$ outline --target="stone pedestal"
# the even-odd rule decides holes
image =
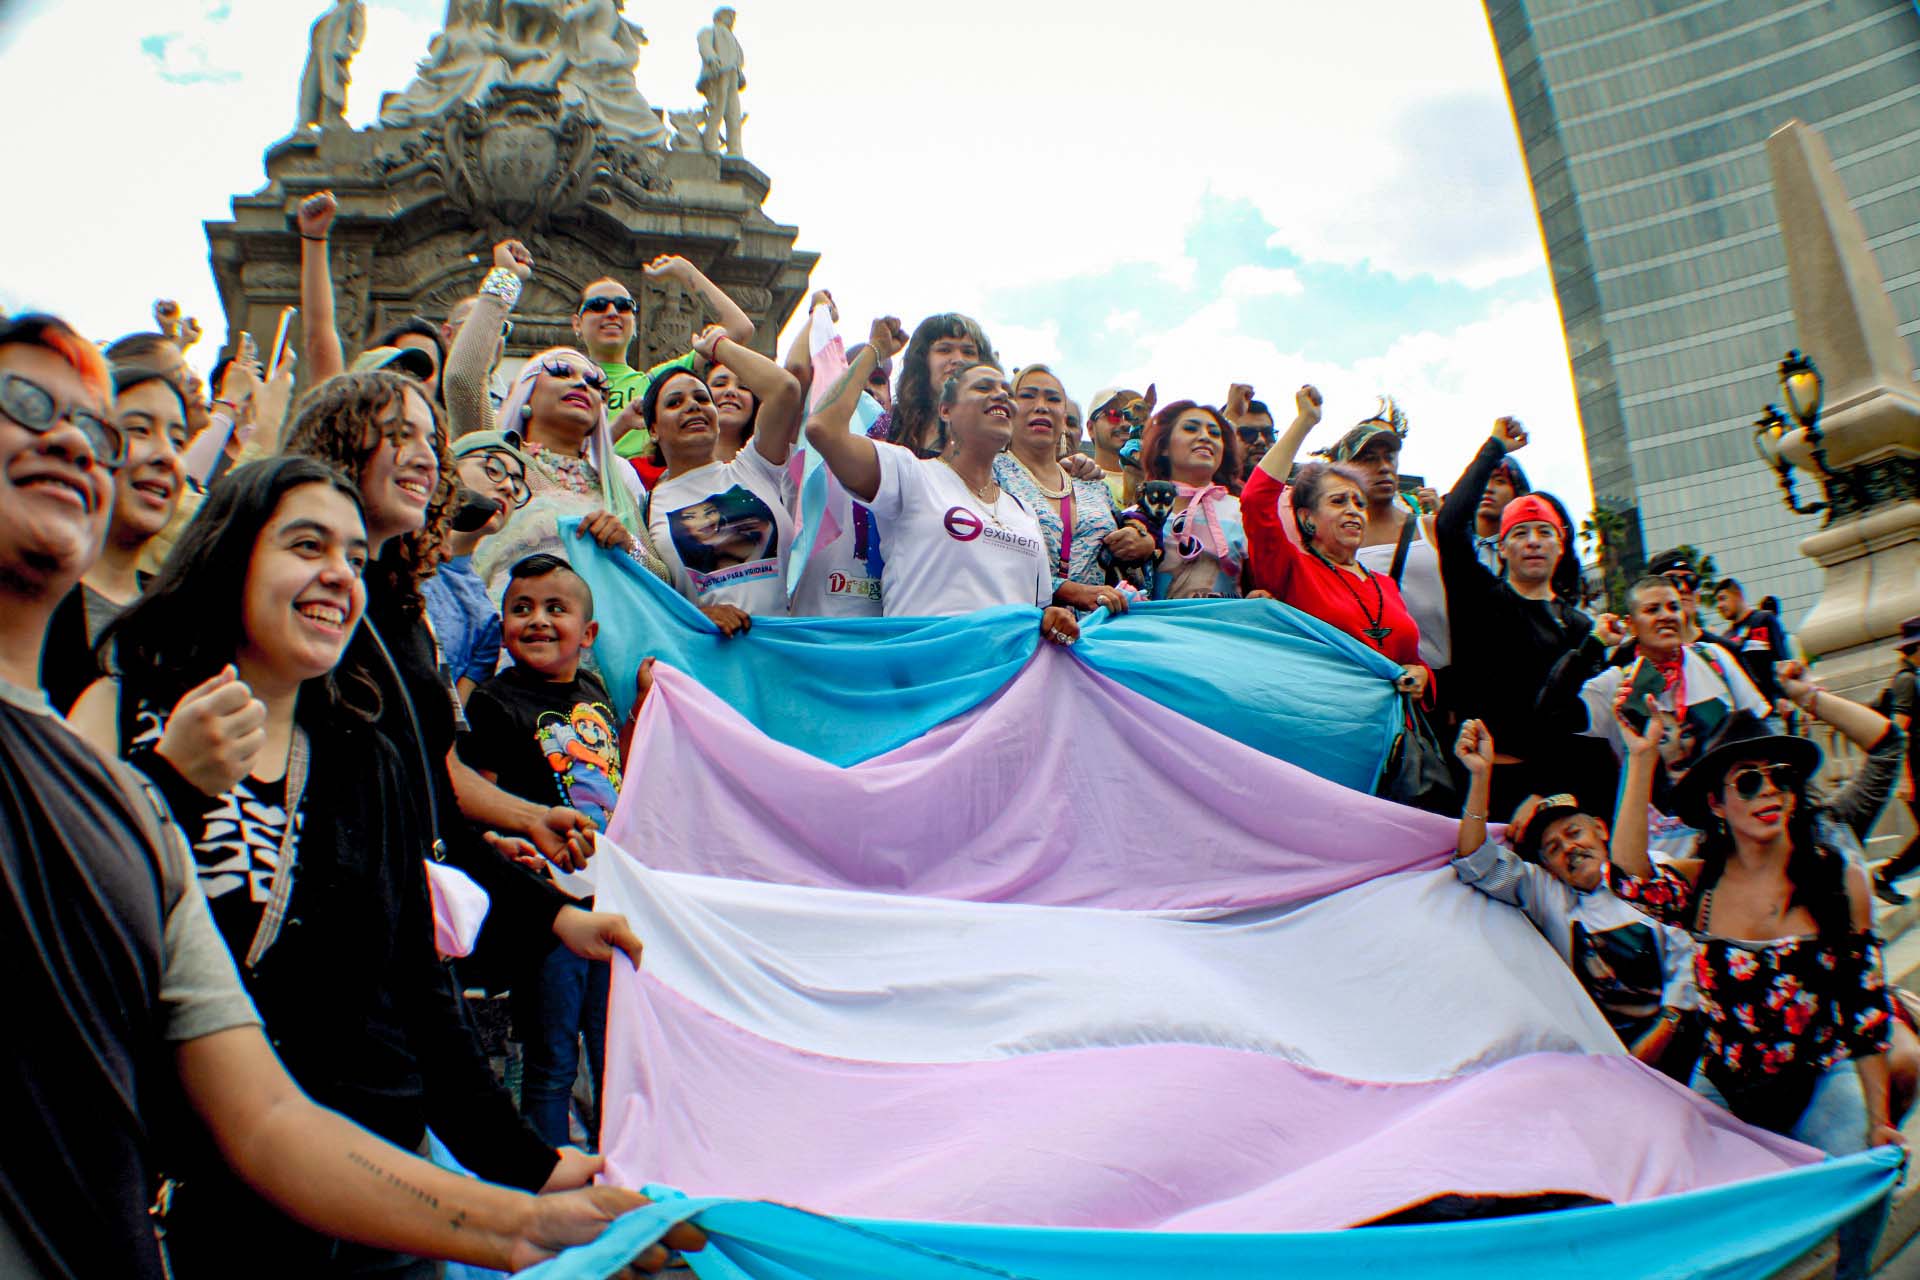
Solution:
[[[1829,505],[1825,528],[1804,541],[1800,551],[1820,564],[1826,576],[1821,598],[1798,632],[1808,656],[1819,659],[1823,681],[1843,695],[1868,701],[1893,674],[1891,642],[1904,618],[1920,615],[1920,386],[1912,378],[1913,359],[1862,226],[1819,133],[1795,120],[1769,138],[1769,155],[1800,345],[1821,371],[1825,396],[1817,434],[1798,428],[1781,439],[1781,454],[1820,481]]]
[[[635,144],[606,132],[593,115],[554,89],[507,84],[420,127],[306,130],[278,142],[266,152],[267,183],[258,193],[234,198],[232,220],[207,224],[213,267],[230,326],[270,342],[280,307],[298,304],[300,243],[292,218],[301,200],[319,190],[333,190],[340,207],[330,238],[337,328],[350,360],[372,335],[416,313],[437,321],[480,284],[497,239],[518,237],[533,253],[537,270],[515,313],[509,357],[575,341],[569,324],[582,286],[608,274],[627,284],[639,302],[639,327],[631,361],[637,366],[678,355],[707,317],[702,302],[678,289],[643,280],[640,267],[660,254],[683,254],[731,296],[756,323],[755,348],[772,357],[780,329],[807,293],[816,254],[795,250],[798,229],[773,222],[761,209],[770,187],[767,176],[746,160]]]

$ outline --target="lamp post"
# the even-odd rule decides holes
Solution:
[[[1799,502],[1794,485],[1794,464],[1784,453],[1790,423],[1777,406],[1768,404],[1754,426],[1756,452],[1775,472],[1787,504],[1794,513],[1804,515],[1831,511],[1834,498],[1832,484],[1837,475],[1829,469],[1820,417],[1824,395],[1823,379],[1815,362],[1796,347],[1780,361],[1778,375],[1783,399],[1800,431],[1813,474],[1821,483],[1825,499],[1805,506]],[[1855,498],[1853,477],[1844,471],[1837,476],[1848,490],[1844,497]]]

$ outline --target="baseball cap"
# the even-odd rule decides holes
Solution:
[[[1107,387],[1097,392],[1088,403],[1087,420],[1091,421],[1097,418],[1117,401],[1121,406],[1141,398],[1140,393],[1129,389],[1117,387]]]
[[[1563,540],[1568,536],[1558,511],[1540,495],[1527,493],[1514,498],[1504,509],[1501,517],[1499,535],[1503,540],[1515,526],[1522,523],[1537,522],[1549,523],[1559,530]]]
[[[1391,436],[1396,452],[1401,445],[1408,429],[1406,416],[1391,396],[1381,396],[1375,415],[1358,423],[1327,451],[1325,456],[1336,462],[1348,461],[1356,457],[1374,441],[1383,435]]]
[[[519,454],[525,445],[519,432],[511,430],[491,430],[467,433],[453,442],[451,453],[456,460],[476,453],[488,451],[500,451]]]
[[[1901,651],[1911,653],[1920,648],[1920,616],[1904,620],[1901,626],[1900,637],[1896,645]]]
[[[1527,821],[1524,833],[1516,850],[1525,860],[1538,863],[1540,856],[1540,848],[1547,830],[1557,819],[1587,812],[1575,796],[1569,793],[1558,793],[1543,798]]]
[[[414,348],[386,346],[369,349],[355,359],[351,367],[354,372],[387,369],[411,376],[423,382],[433,378],[435,371],[434,359],[425,352]]]
[[[1698,572],[1691,559],[1682,550],[1674,549],[1661,553],[1650,560],[1647,566],[1648,574],[1656,576],[1675,571]]]

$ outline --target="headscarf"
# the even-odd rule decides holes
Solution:
[[[586,457],[598,473],[604,506],[631,528],[644,528],[641,505],[644,488],[632,467],[614,451],[610,422],[603,401],[598,405],[597,422],[586,439]],[[502,428],[525,434],[528,409],[536,380],[548,360],[561,357],[579,361],[597,370],[599,366],[582,352],[572,347],[556,347],[536,354],[522,367],[500,410],[499,423]]]

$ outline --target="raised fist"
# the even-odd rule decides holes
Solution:
[[[337,211],[337,201],[331,191],[321,191],[309,197],[301,203],[296,214],[296,221],[300,236],[310,239],[325,239]]]
[[[524,283],[534,274],[533,258],[523,243],[517,240],[503,240],[493,247],[493,264],[495,268],[511,271]]]
[[[1503,417],[1496,419],[1491,437],[1502,442],[1510,453],[1525,447],[1529,439],[1527,431],[1519,419],[1512,417]]]
[[[1295,396],[1298,419],[1316,425],[1321,419],[1323,407],[1323,399],[1319,390],[1311,385],[1303,385],[1298,391]]]
[[[883,361],[890,358],[905,348],[909,339],[898,317],[886,316],[873,321],[870,330],[869,342],[879,360]]]

